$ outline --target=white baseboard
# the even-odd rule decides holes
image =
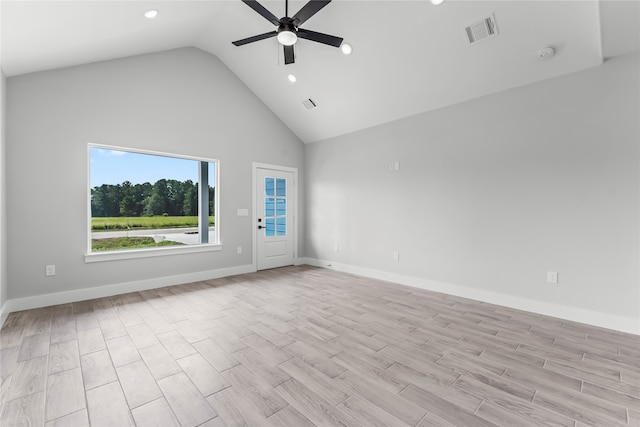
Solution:
[[[9,312],[7,309],[7,303],[5,302],[0,309],[0,328],[3,326],[5,321],[9,314]]]
[[[344,264],[312,258],[301,258],[306,264],[371,278],[466,298],[549,316],[610,329],[633,334],[640,335],[640,319],[595,311],[569,306],[536,300],[485,290],[430,280],[417,277],[401,275],[378,270]]]
[[[387,272],[312,258],[296,258],[295,265],[305,264],[396,283],[413,287],[477,300],[494,304],[615,330],[640,335],[640,319],[621,316],[552,303],[539,301],[490,291]],[[0,311],[0,326],[3,325],[10,312],[19,311],[134,292],[254,272],[256,268],[252,264],[234,267],[157,278],[62,292],[6,300]]]
[[[92,299],[99,298],[140,291],[213,279],[230,276],[255,272],[255,266],[251,265],[240,266],[176,275],[136,281],[61,292],[52,293],[22,298],[8,299],[2,307],[0,325],[3,325],[9,313],[19,311]]]

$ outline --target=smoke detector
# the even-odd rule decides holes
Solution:
[[[550,58],[554,56],[555,54],[555,49],[552,47],[543,47],[545,48],[541,48],[538,52],[538,58],[541,60],[545,60]]]
[[[482,19],[466,27],[465,28],[465,34],[466,34],[468,43],[472,44],[477,42],[494,36],[498,34],[498,30],[496,24],[495,18],[492,13],[491,15]]]

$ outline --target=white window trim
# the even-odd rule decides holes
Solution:
[[[87,179],[86,183],[87,193],[87,221],[86,225],[87,235],[87,250],[84,255],[85,263],[89,263],[165,256],[209,252],[222,250],[222,245],[219,239],[220,235],[219,200],[220,164],[219,160],[161,152],[91,143],[87,143]],[[215,196],[215,229],[213,237],[215,239],[213,243],[179,246],[175,246],[96,252],[91,252],[91,195],[90,154],[91,148],[99,148],[103,149],[177,158],[189,160],[215,162],[215,183],[216,187]]]
[[[205,252],[222,251],[222,244],[201,244],[199,245],[192,245],[176,247],[161,247],[145,249],[137,249],[114,251],[85,253],[85,263],[102,262],[129,259],[133,259],[155,257]]]

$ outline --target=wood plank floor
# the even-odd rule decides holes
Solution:
[[[360,426],[638,426],[640,422],[640,337],[478,302],[316,268],[302,266],[274,270],[14,313],[10,315],[0,333],[0,426],[68,426]]]

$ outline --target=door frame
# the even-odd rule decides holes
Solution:
[[[293,252],[293,261],[295,266],[298,258],[298,172],[298,168],[256,162],[252,162],[252,228],[253,226],[252,239],[253,250],[252,259],[252,266],[254,271],[258,271],[257,266],[258,249],[257,240],[258,209],[257,202],[257,169],[263,169],[293,173],[292,196],[289,200],[293,202],[293,222],[292,226]]]

